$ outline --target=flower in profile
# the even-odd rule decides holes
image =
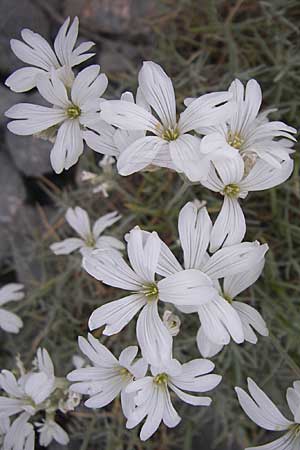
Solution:
[[[251,420],[264,429],[272,431],[288,431],[281,437],[274,441],[264,445],[256,447],[250,447],[245,450],[298,450],[300,447],[300,381],[295,381],[292,388],[288,388],[286,396],[290,410],[294,417],[293,421],[286,419],[275,405],[269,398],[256,384],[251,378],[248,378],[248,388],[251,396],[247,394],[244,390],[238,387],[235,388],[241,407]]]
[[[126,388],[131,381],[145,376],[148,366],[147,362],[142,358],[136,359],[138,348],[137,346],[129,346],[122,351],[118,359],[103,345],[89,333],[88,340],[82,337],[78,338],[79,347],[86,357],[90,359],[92,366],[77,369],[68,374],[68,380],[75,383],[71,385],[70,389],[75,392],[86,395],[90,397],[84,404],[90,408],[101,408],[109,404],[120,394],[123,412],[126,417],[131,413],[134,407],[134,396],[126,393]]]
[[[220,382],[223,377],[210,373],[214,369],[214,365],[211,361],[203,359],[196,359],[181,365],[176,359],[172,359],[163,365],[157,366],[151,366],[151,370],[152,376],[147,376],[131,382],[125,390],[128,394],[135,394],[134,398],[136,407],[130,415],[125,426],[130,429],[135,427],[138,424],[146,417],[145,422],[141,428],[140,437],[143,442],[148,439],[156,432],[162,420],[167,427],[173,428],[178,425],[181,419],[174,407],[171,400],[170,390],[174,392],[181,400],[191,405],[198,406],[209,406],[211,403],[211,398],[186,393],[185,391],[189,391],[195,393],[200,393],[209,391],[216,387]]]
[[[119,220],[121,216],[116,211],[106,214],[98,219],[91,228],[90,220],[86,211],[80,207],[75,207],[74,209],[70,208],[67,211],[65,217],[68,223],[78,234],[81,238],[68,238],[60,242],[55,243],[50,246],[50,249],[57,255],[64,255],[72,253],[74,251],[79,249],[81,254],[85,255],[95,249],[109,249],[124,250],[124,244],[113,236],[103,236],[102,234],[104,230],[112,225]]]
[[[24,103],[20,103],[13,106],[5,113],[8,118],[17,119],[8,123],[8,129],[16,135],[37,135],[51,140],[54,144],[50,154],[51,165],[56,173],[61,173],[64,169],[68,169],[76,163],[83,150],[84,131],[87,127],[92,130],[99,119],[100,104],[102,101],[101,96],[106,89],[108,81],[105,74],[100,74],[100,65],[91,65],[78,73],[70,89],[65,86],[55,71],[51,72],[50,78],[42,75],[37,78],[37,87],[40,94],[53,106],[49,107]]]
[[[2,448],[6,450],[34,450],[35,446],[34,442],[35,440],[35,435],[33,425],[30,423],[28,423],[29,416],[25,411],[13,422],[6,432]]]
[[[148,61],[143,63],[143,66],[139,74],[139,88],[145,101],[144,105],[136,104],[131,100],[111,100],[103,103],[101,109],[101,116],[107,123],[124,130],[141,132],[142,136],[137,138],[122,151],[118,159],[117,167],[120,174],[126,176],[154,165],[162,167],[167,167],[171,164],[178,172],[183,172],[193,182],[206,175],[209,159],[202,156],[200,152],[200,138],[191,134],[196,128],[203,132],[209,127],[217,125],[228,119],[233,107],[226,102],[233,96],[228,92],[220,92],[203,95],[190,104],[177,120],[175,95],[172,81],[158,64]],[[157,117],[152,114],[150,107],[156,112]]]
[[[70,440],[68,435],[63,428],[52,419],[47,419],[42,422],[36,422],[35,424],[38,430],[39,434],[39,442],[41,446],[47,447],[53,440],[62,445],[68,444]]]
[[[93,42],[84,42],[74,49],[77,40],[79,21],[76,16],[70,26],[70,18],[67,18],[60,28],[58,33],[54,42],[54,51],[47,41],[40,35],[28,29],[24,29],[20,32],[24,42],[14,39],[10,41],[12,50],[19,59],[32,66],[19,69],[9,76],[5,83],[10,89],[16,92],[25,92],[37,86],[37,76],[44,75],[50,76],[52,69],[56,71],[59,78],[68,86],[73,80],[72,67],[76,66],[85,61],[94,55],[94,53],[87,53],[94,44]]]
[[[262,94],[261,89],[256,80],[252,79],[247,82],[246,89],[243,85],[240,80],[236,79],[230,85],[228,92],[232,94],[235,106],[232,110],[232,114],[221,124],[212,128],[210,132],[201,140],[201,151],[205,154],[211,154],[213,161],[216,156],[225,155],[229,153],[245,160],[256,158],[264,160],[268,164],[274,167],[280,168],[281,162],[288,160],[292,151],[289,145],[286,144],[286,140],[296,141],[293,134],[297,132],[296,128],[291,127],[280,121],[269,121],[267,116],[270,111],[259,114],[262,101]]]
[[[227,301],[239,316],[242,326],[245,341],[254,344],[256,344],[258,340],[255,331],[262,336],[268,336],[269,332],[265,322],[260,313],[255,308],[248,304],[235,300],[236,297],[242,292],[255,283],[262,273],[265,262],[264,256],[263,258],[254,265],[243,272],[228,277],[224,277],[222,285],[220,285],[219,295]],[[223,349],[223,345],[215,342],[209,339],[210,334],[207,336],[202,326],[199,329],[197,336],[197,343],[199,351],[203,357],[213,357]]]
[[[24,298],[24,292],[22,291],[24,287],[22,284],[10,283],[0,288],[0,327],[5,331],[12,333],[18,333],[22,327],[23,323],[21,319],[15,314],[2,308],[2,306],[9,302],[14,301],[18,301]]]
[[[244,215],[241,207],[239,203],[239,199],[243,199],[247,196],[249,192],[265,190],[277,186],[287,180],[290,176],[293,170],[294,164],[292,159],[279,162],[279,167],[270,165],[262,159],[258,159],[247,175],[244,160],[239,158],[212,163],[207,179],[202,181],[202,185],[215,192],[219,192],[223,197],[223,205],[214,224],[211,235],[210,246],[210,251],[215,251],[222,246],[229,246],[241,242],[245,235],[246,231],[246,224]]]
[[[203,302],[191,307],[183,304],[176,305],[184,313],[197,312],[201,323],[201,333],[204,333],[206,341],[220,348],[229,343],[231,338],[237,343],[242,343],[249,332],[242,313],[238,309],[245,309],[245,305],[233,307],[232,300],[228,295],[236,296],[238,288],[235,284],[239,279],[238,289],[245,290],[248,278],[244,276],[249,273],[249,285],[254,281],[254,277],[258,278],[264,263],[264,256],[269,247],[265,244],[261,245],[257,242],[245,242],[220,249],[210,256],[208,252],[212,228],[212,223],[205,207],[198,209],[195,203],[189,202],[181,210],[179,214],[178,227],[180,243],[183,250],[184,263],[182,267],[167,246],[162,243],[161,252],[157,272],[163,276],[169,276],[183,270],[192,269],[209,278],[214,288],[214,293],[209,302]],[[258,268],[258,273],[252,274]],[[223,285],[226,295],[222,289]],[[200,338],[198,333],[198,342]]]
[[[101,306],[94,311],[89,320],[89,328],[93,330],[105,325],[104,335],[112,335],[118,333],[129,323],[136,314],[140,311],[136,326],[137,338],[143,356],[149,363],[158,365],[162,360],[169,360],[172,350],[172,337],[159,316],[158,307],[158,300],[176,305],[198,305],[211,300],[215,293],[215,289],[209,277],[199,271],[191,270],[184,270],[157,281],[154,275],[157,271],[161,248],[161,242],[156,233],[147,233],[135,227],[129,234],[128,239],[127,252],[132,268],[126,263],[120,253],[115,251],[95,251],[83,258],[83,266],[88,273],[107,285],[130,291],[130,295],[120,299]]]

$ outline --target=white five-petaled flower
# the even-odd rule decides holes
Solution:
[[[282,160],[288,160],[292,151],[289,145],[286,145],[285,139],[277,139],[281,137],[294,141],[296,140],[293,135],[298,130],[279,121],[269,121],[267,118],[269,111],[259,114],[259,110],[262,102],[262,93],[259,85],[256,80],[252,79],[248,81],[245,89],[242,83],[237,79],[231,83],[228,92],[233,95],[232,110],[232,114],[222,124],[212,128],[210,132],[201,140],[201,151],[205,154],[210,154],[212,160],[222,155],[230,154],[234,157],[246,159],[252,159],[253,155],[263,160],[270,165],[279,168]],[[193,104],[190,99],[188,105]]]
[[[212,164],[206,180],[201,181],[203,185],[214,192],[219,192],[224,198],[222,207],[214,224],[211,235],[210,246],[210,250],[214,251],[222,246],[227,246],[241,242],[245,235],[246,231],[246,224],[244,215],[241,207],[239,203],[239,198],[244,199],[249,192],[269,189],[282,183],[288,179],[292,173],[294,164],[292,158],[279,163],[279,167],[271,166],[262,159],[257,159],[249,173],[245,176],[245,164],[242,158],[232,159],[225,161],[216,162]]]
[[[84,42],[74,49],[77,40],[79,20],[75,17],[69,29],[70,18],[67,18],[58,33],[54,42],[54,51],[45,39],[40,35],[28,29],[24,29],[20,32],[24,42],[14,39],[10,41],[12,50],[19,59],[32,66],[19,69],[9,76],[5,83],[11,89],[16,92],[25,92],[37,86],[37,78],[40,74],[50,76],[52,69],[56,70],[58,77],[68,85],[73,81],[72,67],[76,66],[85,61],[94,55],[93,53],[85,53],[95,44],[92,42]]]
[[[144,134],[129,145],[123,150],[118,159],[117,166],[119,173],[126,176],[143,169],[154,164],[158,166],[167,167],[172,166],[179,172],[184,172],[191,181],[196,181],[205,176],[209,159],[202,156],[200,152],[200,138],[191,134],[195,129],[205,132],[208,127],[217,125],[227,120],[232,110],[232,106],[226,103],[233,95],[228,92],[220,92],[203,95],[195,100],[180,115],[177,121],[175,95],[172,81],[158,64],[149,61],[144,63],[139,75],[139,88],[146,103],[145,105],[135,104],[131,101],[117,100],[106,101],[102,105],[101,117],[110,124],[124,130],[131,130],[142,131]],[[147,105],[149,105],[157,115],[158,119],[150,112]],[[144,135],[147,131],[150,135]]]
[[[52,167],[56,173],[61,173],[64,169],[68,169],[76,163],[83,150],[84,131],[87,127],[91,130],[99,119],[101,96],[104,92],[108,82],[105,74],[100,74],[100,65],[91,65],[78,73],[69,91],[59,78],[56,72],[52,71],[50,78],[41,75],[37,79],[37,87],[40,93],[52,106],[48,107],[24,103],[14,105],[5,113],[8,118],[17,119],[8,123],[9,130],[18,135],[34,135],[39,133],[54,142],[50,156]]]
[[[80,248],[81,255],[85,255],[95,249],[113,249],[120,250],[124,249],[124,244],[114,237],[108,236],[102,236],[103,231],[119,220],[121,216],[116,211],[106,214],[98,219],[94,224],[92,228],[89,217],[86,211],[80,207],[75,207],[74,209],[70,208],[67,211],[65,217],[69,225],[79,234],[80,238],[68,238],[60,242],[55,243],[50,246],[50,249],[57,255],[68,254]]]
[[[133,292],[130,295],[99,307],[92,314],[89,320],[89,327],[92,331],[106,324],[103,334],[112,335],[121,331],[141,309],[136,326],[137,339],[143,356],[150,364],[161,364],[161,359],[166,360],[170,359],[172,350],[172,337],[160,317],[158,311],[158,300],[176,305],[194,306],[210,301],[216,292],[210,277],[196,270],[182,270],[156,282],[155,275],[157,271],[161,248],[161,242],[156,233],[147,233],[135,227],[129,234],[127,249],[128,255],[132,268],[126,263],[119,252],[113,251],[107,252],[97,250],[83,258],[83,266],[88,273],[105,284]]]
[[[0,396],[0,415],[9,417],[13,415],[21,413],[25,411],[29,416],[34,414],[39,409],[41,404],[48,398],[55,388],[55,380],[53,364],[49,355],[45,349],[38,349],[37,354],[37,371],[24,374],[17,380],[14,374],[7,370],[2,370],[0,376],[0,387],[6,392],[7,396]]]
[[[275,405],[269,398],[256,384],[252,379],[248,378],[248,387],[251,397],[242,389],[238,387],[235,388],[241,407],[251,420],[264,429],[272,431],[288,431],[282,437],[270,443],[256,447],[250,447],[245,450],[298,450],[300,447],[300,381],[295,381],[292,388],[288,388],[286,396],[289,407],[294,417],[293,421],[287,420]]]
[[[68,444],[70,439],[68,435],[63,428],[52,419],[47,419],[42,422],[36,422],[35,425],[37,426],[39,434],[39,441],[40,445],[46,447],[54,440],[60,444],[64,445]]]
[[[90,367],[85,367],[74,370],[67,376],[68,380],[76,383],[71,385],[70,389],[81,394],[89,395],[90,397],[85,403],[86,406],[92,408],[101,408],[109,404],[120,394],[122,407],[124,414],[127,418],[134,408],[134,402],[133,395],[127,394],[125,389],[131,381],[145,376],[148,366],[144,358],[136,359],[138,348],[137,346],[130,346],[123,350],[118,359],[103,345],[89,333],[88,340],[82,337],[78,338],[79,346],[84,355],[88,357],[94,366]]]
[[[2,306],[11,301],[18,301],[24,298],[24,292],[22,292],[24,285],[15,283],[11,283],[4,286],[0,289],[0,328],[8,332],[14,333],[18,333],[23,324],[22,320],[15,314],[2,308]]]
[[[176,359],[172,359],[159,367],[151,366],[151,370],[152,376],[148,376],[132,382],[126,389],[126,393],[135,393],[135,409],[128,418],[126,426],[130,429],[134,427],[139,423],[147,416],[141,430],[140,437],[143,441],[151,437],[158,428],[162,420],[166,426],[172,428],[178,425],[181,419],[174,407],[172,403],[169,389],[175,393],[182,401],[195,406],[208,406],[212,403],[210,398],[188,394],[183,391],[190,391],[196,393],[200,393],[209,391],[216,387],[220,382],[222,377],[214,374],[208,374],[214,369],[214,365],[211,361],[203,359],[196,359],[181,365]]]
[[[157,270],[157,273],[163,276],[169,276],[185,269],[194,270],[209,278],[214,286],[214,292],[210,300],[194,306],[185,306],[183,303],[176,305],[181,311],[187,313],[198,312],[202,331],[211,342],[220,346],[228,344],[231,338],[238,343],[242,343],[245,338],[245,330],[248,338],[248,328],[244,322],[243,316],[228,300],[224,298],[219,279],[227,280],[226,288],[230,283],[234,284],[235,280],[239,280],[239,276],[252,271],[259,266],[262,270],[264,255],[269,247],[265,244],[261,245],[257,242],[245,242],[220,249],[211,256],[207,253],[212,229],[212,223],[205,207],[198,209],[194,203],[189,202],[180,211],[178,223],[179,236],[184,258],[184,269],[166,245],[161,242],[161,252]],[[236,287],[232,286],[230,293],[234,294]]]

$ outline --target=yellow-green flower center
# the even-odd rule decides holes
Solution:
[[[231,304],[233,301],[232,297],[225,293],[222,294],[222,295],[225,300],[229,303]]]
[[[244,139],[237,133],[232,133],[230,130],[227,137],[227,140],[228,144],[235,148],[235,149],[240,150],[244,142]]]
[[[94,248],[96,244],[96,242],[94,237],[92,234],[90,235],[86,238],[85,243],[87,247],[91,247]]]
[[[294,424],[290,426],[290,430],[297,436],[299,436],[300,434],[300,424]]]
[[[156,284],[155,283],[151,283],[151,284],[143,286],[144,290],[142,292],[148,299],[149,300],[156,300],[158,296],[158,288]]]
[[[180,135],[179,131],[177,127],[173,128],[168,128],[163,130],[162,134],[162,138],[168,142],[176,140],[179,136]]]
[[[127,379],[132,377],[131,373],[124,367],[121,367],[119,371],[119,373],[124,381],[127,380]]]
[[[160,386],[167,384],[168,379],[168,375],[164,373],[162,373],[157,375],[156,375],[153,380],[154,383]]]
[[[224,195],[225,195],[232,198],[238,197],[240,192],[240,187],[236,184],[229,184],[225,186],[223,191]]]
[[[66,111],[69,118],[71,119],[75,119],[79,117],[81,113],[81,111],[79,107],[75,105],[71,105],[73,106],[68,107]]]

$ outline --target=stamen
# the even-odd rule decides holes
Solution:
[[[162,138],[168,142],[176,140],[179,136],[180,135],[179,131],[177,127],[173,128],[168,128],[163,130],[162,134]]]
[[[230,130],[227,137],[227,140],[228,144],[235,148],[235,149],[240,150],[244,142],[244,139],[237,133],[232,133]]]
[[[87,247],[91,247],[94,248],[96,244],[96,242],[94,237],[92,234],[90,235],[86,238],[85,243]]]
[[[222,294],[222,295],[225,300],[229,303],[232,304],[233,300],[233,298],[227,294],[225,293]]]
[[[124,367],[121,367],[119,371],[119,372],[121,376],[124,380],[127,380],[129,376],[131,378],[132,376],[130,372]]]
[[[239,196],[240,191],[240,187],[236,184],[230,184],[225,186],[223,191],[224,195],[225,195],[231,198],[235,198]]]
[[[81,111],[79,107],[75,105],[71,105],[73,106],[68,107],[66,111],[69,118],[71,119],[75,119],[79,117],[81,113]]]
[[[162,373],[157,375],[156,375],[153,380],[154,383],[160,386],[167,384],[168,379],[168,375],[164,373]]]
[[[300,424],[299,424],[296,423],[292,425],[291,424],[290,429],[297,437],[300,436]]]
[[[145,285],[143,286],[144,290],[142,291],[141,291],[148,299],[149,300],[156,300],[158,296],[158,288],[156,284],[154,282],[153,284]]]

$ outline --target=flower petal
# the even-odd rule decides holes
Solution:
[[[91,315],[89,319],[89,326],[90,330],[94,330],[106,324],[103,334],[109,336],[118,333],[125,327],[145,304],[145,298],[143,294],[134,294],[123,298],[98,307]]]
[[[178,228],[180,241],[184,254],[184,265],[185,269],[200,269],[202,264],[204,255],[206,252],[208,247],[212,225],[211,221],[206,208],[205,207],[198,209],[193,203],[189,202],[180,210],[178,221]]]
[[[251,420],[264,429],[274,431],[286,430],[293,424],[284,417],[275,405],[259,387],[248,377],[248,389],[253,398],[253,399],[243,390],[237,387],[235,388],[241,407]]]
[[[180,306],[199,306],[208,302],[215,296],[216,291],[210,278],[199,270],[193,269],[185,270],[173,274],[158,282],[159,296],[160,300]]]
[[[210,243],[210,252],[214,252],[222,246],[225,247],[240,243],[244,238],[246,231],[246,224],[244,214],[237,198],[231,198],[225,195],[222,207],[214,224],[212,229]]]
[[[163,147],[167,144],[160,138],[155,136],[146,136],[138,139],[128,146],[120,155],[117,162],[117,168],[120,175],[127,176],[139,171],[145,168],[150,165],[158,154],[162,147]]]
[[[157,113],[165,128],[174,128],[176,125],[176,106],[175,95],[173,85],[171,80],[159,65],[150,61],[145,61],[139,73],[139,86],[146,100],[155,111]]]
[[[143,279],[138,276],[128,265],[124,260],[119,252],[114,250],[107,251],[105,250],[94,250],[91,255],[84,256],[82,265],[87,272],[95,278],[111,286],[132,291],[140,291],[141,287],[143,284]]]
[[[172,337],[159,316],[158,309],[156,301],[150,301],[145,305],[138,318],[136,332],[138,341],[143,357],[148,363],[156,366],[160,365],[162,361],[167,361],[171,358],[172,352]]]

